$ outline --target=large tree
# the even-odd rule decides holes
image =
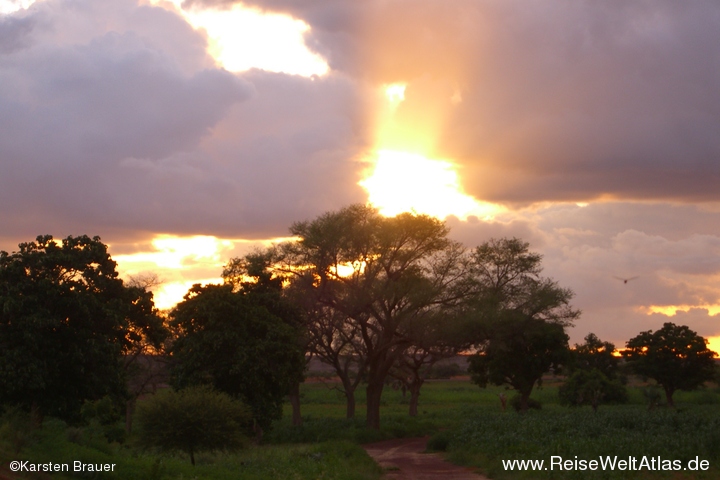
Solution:
[[[270,247],[263,250],[256,250],[242,257],[237,257],[230,260],[223,269],[222,276],[225,283],[232,286],[233,291],[249,296],[256,302],[261,305],[296,332],[296,347],[306,355],[310,339],[305,328],[306,323],[304,313],[299,304],[288,299],[284,286],[284,278],[275,274],[272,268],[276,261],[277,255],[275,248]],[[299,386],[303,379],[300,375],[290,387],[288,394],[292,408],[292,424],[298,426],[302,423]]]
[[[99,237],[68,237],[59,242],[48,235],[37,237],[35,242],[21,243],[16,253],[0,252],[0,402],[17,404],[33,409],[40,415],[52,415],[68,420],[77,420],[84,400],[96,400],[108,394],[118,400],[125,396],[125,381],[124,358],[142,344],[156,344],[162,340],[164,328],[154,308],[151,294],[142,288],[126,286],[116,273],[116,266]]]
[[[323,308],[332,310],[336,319],[342,319],[352,325],[367,372],[367,426],[379,429],[381,396],[387,374],[400,357],[413,343],[413,326],[441,310],[453,308],[464,294],[460,279],[464,278],[464,252],[461,246],[448,238],[448,230],[444,223],[432,217],[405,213],[390,218],[381,216],[376,209],[363,205],[352,205],[339,211],[327,213],[313,220],[294,224],[290,230],[297,239],[282,245],[282,269],[296,287],[307,291],[307,296]]]
[[[516,238],[490,239],[472,252],[470,268],[477,293],[473,298],[477,318],[478,352],[471,360],[470,369],[474,381],[483,387],[489,383],[500,385],[508,384],[520,394],[521,411],[527,410],[530,395],[535,385],[540,383],[543,374],[567,361],[568,353],[568,337],[564,330],[581,314],[570,306],[573,291],[558,286],[553,280],[542,277],[541,256],[529,251],[529,244]]]
[[[267,298],[244,291],[233,291],[233,285],[194,285],[183,300],[171,313],[170,325],[175,329],[177,337],[170,349],[173,364],[172,375],[173,386],[179,389],[192,385],[205,384],[239,399],[251,408],[258,435],[268,428],[273,420],[281,417],[283,400],[292,386],[302,378],[305,363],[302,350],[299,346],[296,330],[270,311]]]
[[[718,354],[707,348],[707,340],[686,326],[679,326],[669,322],[664,324],[662,328],[654,332],[650,330],[641,333],[627,342],[627,348],[621,352],[631,368],[635,373],[654,379],[664,389],[668,406],[674,406],[673,395],[676,390],[692,390],[714,377],[715,373],[715,364],[713,359]]]

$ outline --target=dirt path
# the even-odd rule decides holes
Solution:
[[[468,468],[457,466],[445,461],[439,454],[431,453],[423,453],[426,448],[428,437],[420,438],[396,439],[363,445],[368,454],[382,467],[386,470],[385,478],[395,480],[431,480],[435,479],[450,480],[487,480],[486,477],[474,473]]]

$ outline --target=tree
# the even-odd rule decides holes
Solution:
[[[170,325],[175,329],[177,337],[170,349],[172,361],[172,384],[179,389],[192,385],[205,384],[239,399],[250,407],[259,436],[270,427],[271,421],[281,417],[283,400],[293,384],[301,380],[305,363],[303,354],[297,339],[297,331],[269,310],[266,305],[267,300],[243,291],[234,292],[232,284],[221,285],[193,286],[183,300],[170,314]]]
[[[521,411],[527,410],[529,398],[535,384],[540,384],[543,374],[567,361],[568,349],[568,337],[564,331],[581,313],[570,306],[571,290],[560,287],[550,279],[541,277],[541,256],[529,251],[529,244],[516,238],[492,239],[476,248],[471,257],[470,269],[477,293],[474,297],[474,305],[478,323],[477,354],[471,358],[469,370],[475,383],[483,387],[490,383],[499,385],[507,384],[517,390],[520,396]]]
[[[535,385],[541,385],[543,375],[552,368],[557,368],[567,360],[568,338],[562,325],[538,319],[523,317],[501,319],[492,329],[492,336],[480,353],[470,358],[469,370],[473,382],[484,388],[489,384],[510,386],[517,391],[520,397],[520,410],[524,412],[528,409],[530,395]]]
[[[687,326],[679,326],[672,323],[664,323],[663,327],[655,332],[651,330],[643,332],[628,341],[626,349],[621,352],[632,370],[637,374],[654,379],[664,389],[668,406],[674,407],[673,395],[676,390],[692,390],[714,377],[715,371],[714,357],[718,354],[707,348],[707,340],[693,331]]]
[[[154,343],[162,336],[162,320],[157,317],[150,293],[140,288],[127,287],[118,276],[115,265],[99,237],[70,236],[57,243],[50,235],[36,237],[36,242],[22,243],[16,253],[0,252],[0,402],[22,405],[37,412],[40,416],[51,415],[67,420],[78,420],[81,406],[85,400],[97,400],[108,394],[117,400],[126,397],[123,358],[139,344]]]
[[[206,386],[194,386],[177,392],[170,390],[160,392],[140,403],[137,413],[140,429],[138,437],[143,445],[167,451],[181,451],[189,455],[192,465],[195,466],[195,454],[205,451],[232,450],[241,447],[245,438],[244,433],[253,419],[249,408],[240,402],[221,392],[216,392]]]
[[[301,308],[295,303],[289,301],[283,287],[284,279],[278,276],[272,271],[272,267],[276,260],[276,251],[272,246],[263,251],[257,250],[244,256],[231,259],[223,269],[222,276],[226,284],[232,285],[233,291],[248,295],[295,331],[298,348],[305,354],[308,350],[309,337],[304,329],[305,321]],[[303,379],[300,375],[290,387],[288,394],[292,408],[292,424],[298,426],[302,424],[302,419],[300,409],[300,393],[299,386]]]
[[[403,393],[407,390],[410,394],[409,411],[409,416],[417,416],[420,391],[433,366],[441,360],[453,357],[470,345],[467,335],[467,329],[464,317],[454,310],[451,315],[445,315],[441,317],[429,317],[413,325],[411,334],[413,339],[413,344],[404,351],[390,371],[390,375],[400,381],[404,388]]]
[[[281,244],[282,262],[278,267],[290,280],[294,287],[305,292],[321,309],[329,309],[337,320],[346,319],[357,338],[367,372],[367,426],[379,429],[381,395],[388,372],[407,348],[413,345],[412,326],[429,315],[436,315],[438,310],[453,308],[463,294],[459,281],[464,275],[464,251],[460,245],[447,238],[448,230],[444,223],[432,217],[405,213],[390,218],[382,217],[375,208],[363,205],[353,205],[336,212],[329,212],[314,220],[294,224],[289,231],[299,239]],[[329,336],[326,341],[334,342]]]
[[[588,333],[583,344],[576,344],[574,349],[570,351],[571,356],[567,366],[571,374],[564,385],[559,388],[559,395],[562,403],[574,406],[588,404],[596,411],[601,403],[623,403],[627,401],[628,397],[625,386],[620,382],[617,375],[619,358],[614,355],[616,349],[614,343],[601,341],[594,333]]]
[[[619,357],[615,355],[616,349],[613,343],[600,340],[594,333],[590,333],[584,338],[585,342],[582,344],[575,344],[575,348],[572,351],[572,360],[568,366],[571,372],[578,370],[583,370],[588,371],[596,369],[602,373],[610,380],[617,378],[619,361]]]

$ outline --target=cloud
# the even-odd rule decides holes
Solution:
[[[234,74],[217,67],[206,51],[206,39],[175,13],[125,0],[116,2],[40,1],[24,12],[0,18],[0,38],[5,39],[0,57],[0,188],[0,203],[14,206],[1,212],[0,219],[20,242],[43,232],[60,236],[83,233],[133,237],[137,231],[188,234],[205,233],[254,238],[284,234],[291,222],[338,205],[365,200],[357,184],[363,166],[359,161],[367,145],[363,123],[365,106],[352,79],[340,76],[310,78],[257,71]]]
[[[529,2],[522,0],[456,0],[450,4],[431,0],[251,0],[242,4],[292,15],[312,27],[304,36],[308,47],[328,60],[329,74],[312,78],[253,70],[239,73],[224,71],[207,52],[206,33],[194,30],[178,13],[132,1],[47,0],[0,19],[0,246],[7,250],[40,234],[99,234],[121,254],[152,251],[150,240],[157,234],[210,235],[225,239],[260,239],[285,235],[290,224],[368,198],[359,185],[378,136],[377,100],[383,85],[405,83],[405,99],[393,110],[395,128],[430,149],[422,154],[455,162],[466,193],[512,207],[491,221],[448,219],[453,235],[471,248],[492,237],[519,236],[544,255],[545,274],[577,292],[572,304],[585,311],[571,335],[578,342],[590,331],[619,344],[641,331],[660,328],[662,319],[642,308],[660,305],[710,306],[720,302],[720,189],[720,98],[716,93],[720,75],[716,46],[720,41],[720,5],[713,1]],[[707,334],[720,334],[718,319],[695,309],[675,318],[699,323]],[[219,0],[189,0],[184,3],[224,8],[236,2]],[[613,277],[640,277],[627,285]],[[208,279],[209,267],[197,273]]]
[[[521,0],[456,1],[449,5],[432,1],[355,2],[256,0],[252,4],[301,17],[313,27],[307,43],[327,57],[332,68],[378,83],[407,82],[406,99],[397,114],[411,119],[426,115],[444,116],[436,147],[437,156],[461,163],[466,191],[484,200],[523,204],[544,201],[576,201],[603,198],[679,201],[717,201],[720,172],[717,159],[720,155],[720,99],[715,93],[720,77],[714,46],[720,42],[720,5],[709,0],[680,5],[671,0],[652,2],[528,2]],[[443,112],[427,107],[443,100]],[[436,87],[429,91],[429,78]]]

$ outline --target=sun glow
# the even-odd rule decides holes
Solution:
[[[655,313],[659,313],[668,316],[674,316],[679,312],[688,312],[693,309],[704,310],[708,310],[708,315],[713,316],[720,314],[720,304],[708,304],[704,305],[678,305],[656,306],[641,307],[641,310],[646,312],[649,315]]]
[[[159,0],[150,0],[151,4],[174,10],[179,13],[196,29],[204,30],[207,34],[209,46],[208,51],[224,68],[230,71],[238,72],[256,68],[264,70],[306,76],[327,74],[329,68],[325,60],[319,55],[310,51],[304,41],[304,36],[311,28],[304,22],[282,14],[267,13],[238,4],[226,9],[183,7],[182,0],[174,0],[170,2]]]
[[[385,87],[385,94],[392,107],[393,106],[396,106],[400,103],[405,100],[405,94],[406,84],[390,84]]]
[[[455,95],[447,98],[445,103],[418,101],[417,97],[407,99],[408,84],[401,82],[381,85],[377,92],[375,148],[369,159],[370,165],[359,184],[368,192],[368,203],[378,208],[383,215],[394,216],[402,212],[413,212],[430,215],[442,219],[452,215],[464,220],[472,216],[487,220],[504,210],[500,206],[479,201],[463,191],[458,166],[450,160],[434,158],[436,136],[441,130],[446,110],[456,105]]]
[[[20,10],[29,8],[36,0],[0,0],[0,14],[11,14],[15,12]]]
[[[151,239],[148,245],[133,246],[135,253],[113,255],[113,259],[118,263],[118,270],[123,277],[143,275],[149,273],[156,274],[161,284],[153,288],[155,304],[158,308],[165,309],[170,308],[181,301],[191,286],[197,284],[222,283],[221,273],[224,266],[231,258],[241,256],[257,248],[288,240],[288,238],[275,238],[260,240],[232,239],[223,239],[212,236],[194,236],[158,235]]]
[[[459,182],[459,178],[454,165],[448,161],[429,159],[421,155],[382,149],[378,154],[372,173],[364,180],[358,183],[368,191],[370,203],[377,207],[383,215],[393,216],[402,212],[413,211],[441,218],[454,215],[464,220],[473,215],[488,220],[501,209],[495,205],[479,202],[472,197],[463,193]]]
[[[713,336],[707,338],[708,344],[707,342],[708,349],[709,349],[719,354],[720,354],[720,336]]]

